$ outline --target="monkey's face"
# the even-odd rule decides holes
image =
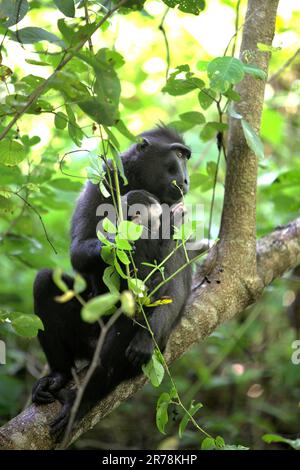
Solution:
[[[161,223],[160,219],[162,212],[162,208],[158,201],[153,195],[148,192],[144,190],[132,190],[122,197],[123,212],[126,218],[131,221],[135,223],[143,226],[147,233],[158,234]]]
[[[140,181],[144,189],[155,195],[159,199],[160,203],[172,204],[177,202],[188,192],[189,186],[189,179],[187,167],[187,161],[190,157],[191,153],[190,149],[181,143],[165,143],[153,142],[143,139],[143,142],[137,146],[137,151],[139,152],[138,159],[141,168],[140,175],[144,175],[145,180]]]

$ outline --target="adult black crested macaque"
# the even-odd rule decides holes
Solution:
[[[42,319],[45,329],[39,332],[39,340],[47,358],[50,368],[50,374],[38,380],[33,389],[33,402],[40,404],[49,403],[57,399],[63,404],[61,411],[51,424],[51,432],[56,438],[60,437],[68,421],[77,391],[64,388],[71,377],[71,370],[79,358],[91,361],[100,332],[99,323],[90,324],[83,321],[80,314],[81,305],[75,298],[66,303],[60,304],[53,299],[61,293],[52,280],[52,270],[44,269],[37,274],[34,286],[35,313]],[[188,191],[189,181],[187,170],[187,161],[191,153],[181,137],[173,130],[164,126],[159,126],[153,130],[143,133],[141,142],[133,145],[121,156],[128,185],[121,187],[121,194],[129,207],[136,203],[144,203],[147,209],[148,218],[152,217],[152,229],[158,230],[160,226],[161,216],[161,203],[171,206],[170,224],[174,226],[174,215],[183,210],[182,195]],[[107,333],[100,355],[99,364],[87,386],[78,413],[78,418],[82,417],[93,405],[107,394],[120,382],[141,373],[141,366],[149,361],[154,349],[153,341],[148,330],[139,326],[125,315],[121,315]],[[72,221],[71,234],[71,260],[73,268],[83,276],[87,283],[87,289],[82,295],[86,300],[106,292],[107,288],[102,280],[103,271],[107,266],[100,256],[102,245],[96,235],[96,229],[101,217],[96,215],[97,207],[112,201],[103,197],[97,185],[88,182],[78,200]],[[163,352],[172,329],[180,319],[190,291],[191,283],[191,268],[187,267],[158,290],[154,300],[166,296],[172,299],[171,303],[146,309],[147,317],[159,347]],[[135,242],[134,258],[140,280],[145,278],[151,269],[141,262],[161,262],[174,249],[176,242],[170,237],[164,240],[160,230],[157,239],[140,239]],[[184,250],[179,247],[164,265],[164,275],[166,279],[186,262]],[[157,271],[147,284],[150,290],[162,280],[161,273]],[[63,275],[63,281],[72,289],[73,277]],[[140,221],[133,217],[133,221],[142,223],[148,230],[150,225],[140,215]]]

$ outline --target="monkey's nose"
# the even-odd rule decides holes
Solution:
[[[188,189],[189,183],[187,179],[184,179],[183,183],[179,185],[180,189],[184,191],[187,191]]]

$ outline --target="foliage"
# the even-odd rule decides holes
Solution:
[[[35,336],[43,327],[32,313],[32,284],[36,271],[42,267],[58,267],[54,280],[62,291],[59,301],[65,302],[84,291],[83,281],[78,277],[72,292],[63,283],[61,272],[69,270],[69,221],[75,199],[87,178],[97,183],[105,195],[101,155],[113,161],[122,175],[118,152],[134,141],[136,134],[162,119],[184,133],[193,150],[193,156],[190,163],[191,189],[187,202],[202,202],[205,207],[205,228],[208,222],[212,188],[217,178],[212,235],[217,238],[224,182],[225,160],[217,167],[216,135],[227,131],[228,116],[240,121],[248,145],[260,158],[257,225],[259,236],[298,215],[300,202],[299,181],[300,170],[298,129],[299,125],[299,58],[273,82],[268,84],[260,138],[245,119],[233,107],[241,98],[234,88],[242,79],[268,80],[263,71],[257,68],[250,54],[241,60],[224,54],[224,37],[216,38],[218,17],[222,18],[221,28],[228,32],[228,41],[234,31],[233,18],[235,2],[219,0],[218,11],[213,13],[208,2],[191,0],[168,0],[153,2],[128,1],[114,20],[104,20],[106,2],[87,0],[90,16],[87,22],[83,2],[68,0],[54,2],[3,0],[0,4],[0,31],[2,38],[0,69],[0,220],[1,286],[0,338],[7,342],[7,364],[0,368],[0,413],[4,421],[15,414],[26,398],[35,377],[42,371],[42,359],[36,343],[22,338]],[[220,328],[206,343],[196,347],[177,363],[172,372],[177,391],[171,388],[158,351],[144,370],[155,388],[149,386],[131,403],[126,404],[101,423],[107,442],[151,448],[172,445],[176,448],[220,449],[265,448],[288,445],[296,449],[299,418],[299,369],[290,362],[291,342],[295,333],[285,316],[286,293],[296,291],[296,281],[282,280],[270,289],[249,315]],[[123,293],[119,296],[120,278],[125,277],[133,241],[140,237],[140,228],[136,227],[129,237],[127,222],[114,227],[106,221],[106,230],[116,235],[114,245],[108,243],[102,254],[108,264],[103,278],[110,292],[86,303],[82,315],[88,322],[97,320],[120,300],[130,317],[136,299]],[[294,53],[296,42],[280,47],[258,44],[259,50],[272,52],[270,76]],[[279,14],[276,44],[284,43],[286,29],[295,30],[300,14],[292,7],[290,17]],[[131,279],[128,287],[146,304],[150,302],[141,279]],[[160,26],[166,6],[169,10],[163,22],[171,52],[171,63],[167,62]],[[200,438],[191,418],[201,422],[213,437]],[[166,437],[156,432],[152,413],[153,397],[157,398],[156,425]],[[22,116],[10,129],[6,128],[14,116]],[[178,407],[178,393],[188,409]],[[210,23],[204,34],[198,24]],[[225,443],[237,443],[235,447]]]

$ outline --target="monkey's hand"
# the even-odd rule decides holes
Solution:
[[[146,364],[150,360],[153,353],[154,347],[153,342],[148,330],[143,329],[137,332],[130,343],[126,350],[125,354],[128,360],[135,369],[141,370],[142,365]]]
[[[58,372],[53,372],[48,375],[39,379],[35,384],[32,391],[32,399],[33,403],[40,404],[45,404],[54,402],[56,398],[56,393],[62,388],[63,388],[70,378],[69,375]]]

